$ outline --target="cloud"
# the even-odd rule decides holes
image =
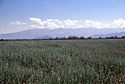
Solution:
[[[121,18],[118,19],[113,21],[112,24],[113,26],[114,24],[114,27],[118,28],[119,27],[123,27],[121,28],[125,27],[125,20]]]
[[[11,24],[16,25],[26,25],[26,23],[25,22],[21,22],[17,20],[18,21],[12,22],[11,23]]]
[[[53,19],[42,20],[39,18],[29,18],[30,22],[30,26],[32,27],[43,28],[52,28],[50,29],[57,28],[77,28],[82,27],[82,24],[80,27],[80,23],[78,22],[81,22],[77,20],[73,20],[67,19],[65,20]]]
[[[98,21],[86,20],[85,20],[84,24],[86,27],[95,28],[102,28],[106,27],[104,23]]]
[[[45,21],[44,21],[39,18],[29,18],[30,22],[30,26],[32,27],[43,28],[52,28],[50,29],[55,28],[64,28],[63,22],[57,19],[48,19]]]
[[[121,28],[125,27],[125,20],[120,18],[121,19],[114,20],[110,22],[104,22],[98,21],[88,20],[82,21],[84,20],[73,20],[69,19],[63,20],[55,19],[51,19],[43,20],[39,18],[29,18],[30,22],[31,22],[30,26],[32,27],[41,28],[52,28],[50,29],[57,28],[101,28],[99,29],[104,28]]]
[[[90,20],[75,20],[67,19],[63,20],[55,19],[50,19],[42,20],[41,18],[37,18],[34,17],[30,18],[29,19],[29,23],[27,23],[19,21],[11,22],[11,24],[18,25],[27,25],[33,28],[39,28],[43,29],[46,28],[50,29],[61,28],[77,28],[75,29],[80,28],[100,28],[98,29],[107,28],[125,28],[125,20],[121,18],[114,20],[110,22],[106,22],[105,20],[105,22]]]

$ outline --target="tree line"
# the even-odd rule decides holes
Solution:
[[[52,40],[68,40],[81,39],[124,39],[125,37],[125,36],[118,37],[118,36],[105,37],[102,37],[94,38],[90,36],[88,37],[80,36],[82,37],[74,36],[71,36],[67,37],[61,37],[51,38],[48,39]]]
[[[0,41],[9,41],[9,40],[13,41],[17,41],[30,40],[77,40],[90,39],[125,39],[125,36],[118,37],[118,36],[104,37],[102,37],[94,38],[90,36],[91,37],[87,37],[81,36],[82,37],[74,36],[71,36],[67,37],[59,37],[51,38],[47,38],[41,39],[43,38],[39,39],[34,38],[36,39],[0,39]]]

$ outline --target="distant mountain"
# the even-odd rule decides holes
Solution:
[[[103,37],[101,38],[109,37],[113,37],[111,36],[115,37],[114,36],[120,37],[125,36],[125,32],[118,32],[120,33],[115,33],[107,34],[103,35],[105,34],[95,35],[91,36],[94,38],[95,38]]]
[[[3,34],[0,35],[0,39],[32,39],[37,38],[35,39],[39,38],[43,39],[51,37],[51,38],[60,37],[76,36],[80,36],[78,37],[82,36],[86,37],[93,36],[93,38],[95,34],[95,36],[98,35],[106,35],[114,33],[125,32],[125,28],[114,29],[112,28],[101,29],[91,28],[82,28],[78,29],[66,28],[68,29],[64,28],[66,29],[60,28],[56,29],[32,29],[24,31],[18,32],[13,33]]]

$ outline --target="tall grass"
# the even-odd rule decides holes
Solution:
[[[124,39],[120,39],[106,40],[101,40],[66,40],[58,41],[60,40],[42,41],[1,41],[0,44],[0,84],[124,84],[125,82],[125,41]]]

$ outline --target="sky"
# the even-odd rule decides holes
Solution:
[[[99,29],[106,28],[125,28],[125,0],[0,0],[0,34],[8,33],[17,32],[30,29],[46,29],[65,28],[76,28],[74,29],[81,28],[101,28]]]

